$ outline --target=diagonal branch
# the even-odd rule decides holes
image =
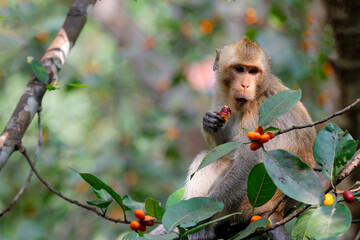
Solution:
[[[0,217],[1,217],[6,213],[11,210],[11,209],[16,203],[20,198],[28,187],[31,181],[31,180],[33,173],[32,169],[30,169],[30,172],[24,185],[19,191],[8,206],[0,212]],[[38,115],[38,135],[39,139],[38,141],[38,145],[36,149],[35,155],[33,159],[32,164],[35,166],[40,150],[42,142],[42,134],[41,119],[41,115],[39,110]]]
[[[21,144],[22,139],[35,114],[41,107],[42,99],[46,91],[46,86],[35,78],[37,77],[32,76],[29,81],[11,117],[0,136],[0,171],[7,162],[9,158],[14,151],[16,146]],[[62,27],[40,61],[46,68],[49,73],[49,77],[48,84],[54,84],[56,81],[58,72],[61,70],[70,51],[76,41],[86,22],[96,0],[76,0],[69,11]]]

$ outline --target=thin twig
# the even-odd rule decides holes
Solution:
[[[355,106],[360,103],[360,98],[357,99],[357,100],[343,109],[328,116],[322,119],[316,121],[309,124],[298,126],[294,126],[288,129],[278,131],[278,132],[274,134],[277,135],[285,133],[296,129],[300,129],[309,127],[313,127],[317,125],[325,122],[337,116],[341,115]]]
[[[266,218],[269,218],[276,210],[285,199],[285,198],[288,196],[284,195],[283,196],[277,203],[273,208],[267,215]]]
[[[24,185],[16,195],[8,206],[0,212],[0,217],[1,217],[7,212],[11,210],[12,208],[24,193],[30,184],[33,173],[32,169],[30,169],[30,171],[26,181]],[[42,136],[41,117],[41,109],[39,109],[38,114],[38,135],[39,139],[38,140],[38,144],[35,153],[32,163],[35,166],[41,147],[42,141]]]
[[[52,192],[60,197],[66,201],[76,205],[85,209],[93,212],[105,219],[116,223],[123,223],[127,224],[131,223],[126,220],[116,219],[107,216],[102,213],[95,208],[88,205],[84,204],[81,203],[76,200],[74,200],[65,196],[61,193],[56,190],[48,183],[42,178],[33,165],[26,151],[25,147],[21,145],[21,146],[18,147],[19,150],[25,157],[32,170],[41,182]]]
[[[360,221],[360,219],[356,219],[352,220],[352,223],[359,223]]]

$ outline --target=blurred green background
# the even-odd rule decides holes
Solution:
[[[251,0],[234,1],[182,0],[102,0],[97,3],[93,13],[70,54],[59,76],[58,90],[49,92],[44,96],[42,116],[44,141],[38,161],[37,168],[41,175],[59,191],[72,198],[84,202],[95,197],[85,182],[68,167],[95,174],[122,195],[129,193],[134,200],[143,201],[147,197],[153,197],[164,203],[169,194],[183,186],[188,166],[196,154],[207,148],[200,133],[202,117],[210,105],[214,76],[212,70],[215,49],[241,39],[244,34],[257,41],[272,59],[273,71],[290,88],[303,90],[303,101],[314,119],[318,119],[337,109],[337,91],[332,68],[327,58],[333,51],[333,41],[330,28],[324,20],[324,10],[318,1],[287,0],[283,1]],[[72,1],[39,0],[31,1],[0,0],[0,71],[0,127],[4,128],[23,91],[31,73],[25,57],[30,56],[40,59],[63,23]],[[129,230],[127,225],[113,224],[93,214],[68,203],[48,191],[34,176],[30,187],[12,210],[0,219],[0,239],[115,239],[123,232]],[[25,182],[29,169],[23,157],[18,153],[14,153],[1,173],[0,209],[5,208]],[[23,140],[24,145],[33,156],[38,141],[35,117]],[[108,213],[113,217],[118,217],[121,211],[113,204]],[[83,84],[90,88],[72,88],[65,85],[74,83]]]

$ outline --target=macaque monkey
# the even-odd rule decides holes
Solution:
[[[216,73],[215,95],[213,99],[211,110],[204,115],[202,133],[210,149],[222,144],[232,141],[249,142],[247,131],[242,128],[254,130],[259,120],[258,111],[261,103],[269,97],[287,89],[276,76],[271,73],[271,60],[259,46],[246,37],[240,41],[226,46],[220,50],[216,50],[216,56],[213,68]],[[212,225],[193,234],[189,235],[189,239],[227,239],[246,227],[250,222],[252,208],[247,197],[247,179],[251,170],[255,165],[263,160],[264,152],[260,149],[256,151],[251,151],[248,145],[242,145],[229,156],[225,156],[197,172],[190,181],[190,176],[197,168],[208,152],[203,152],[198,155],[190,166],[186,182],[185,199],[204,196],[209,197],[224,203],[224,212],[213,217],[216,218],[234,212],[241,212],[242,214]],[[264,145],[265,150],[284,149],[298,155],[306,163],[311,166],[315,165],[312,152],[312,147],[316,134],[313,128],[296,130],[279,135]],[[311,122],[311,118],[302,103],[298,102],[290,111],[274,120],[268,125],[282,129],[290,128],[295,125],[303,125]],[[278,189],[271,201],[260,207],[255,208],[255,215],[266,216],[284,195]],[[293,207],[296,202],[290,198],[286,198],[270,218],[274,222],[281,220],[286,212]],[[279,227],[270,233],[273,239],[291,239],[284,227]],[[224,105],[228,105],[233,112],[226,125],[223,118],[216,114]]]

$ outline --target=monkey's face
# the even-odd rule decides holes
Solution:
[[[236,64],[228,67],[226,77],[222,81],[224,91],[227,92],[228,101],[233,107],[237,111],[243,111],[247,106],[249,102],[256,99],[256,95],[257,87],[260,83],[262,78],[262,72],[260,68],[256,66],[251,66],[240,64]]]

